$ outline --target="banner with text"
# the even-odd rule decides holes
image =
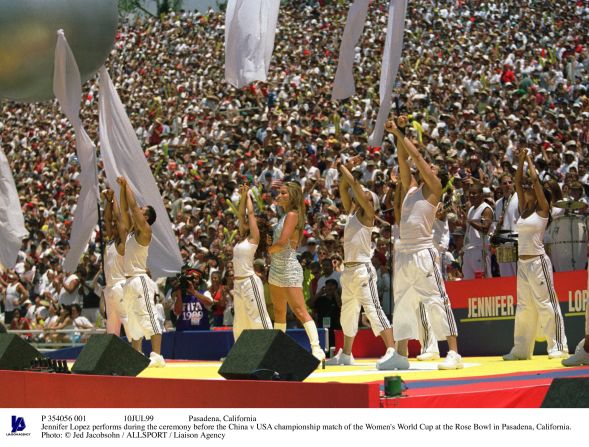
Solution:
[[[460,351],[464,355],[500,355],[509,352],[513,344],[513,332],[517,301],[516,284],[516,277],[509,277],[463,281],[446,282],[446,287],[458,326]],[[555,287],[563,316],[569,348],[573,349],[584,335],[584,326],[585,310],[589,293],[587,289],[587,270],[555,273],[554,278]],[[545,342],[536,344],[535,354],[546,354]],[[538,330],[538,341],[542,338],[540,330]]]

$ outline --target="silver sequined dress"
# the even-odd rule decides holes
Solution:
[[[297,259],[297,251],[291,247],[290,242],[280,251],[272,254],[268,280],[270,284],[281,287],[302,287],[303,281],[303,270]],[[275,227],[273,237],[275,242],[279,239],[283,228],[286,215],[283,216]]]

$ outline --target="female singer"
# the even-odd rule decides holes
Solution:
[[[553,271],[551,262],[544,249],[544,234],[550,220],[550,192],[544,188],[540,182],[534,165],[528,151],[524,149],[518,152],[519,163],[515,178],[515,186],[519,201],[520,217],[517,222],[518,244],[517,300],[514,334],[514,346],[510,352],[503,356],[503,360],[523,360],[532,358],[537,327],[539,320],[547,341],[548,357],[552,359],[564,357],[567,344],[562,314],[553,284]],[[527,160],[530,179],[523,179],[524,164]]]
[[[268,253],[272,255],[269,276],[270,292],[275,313],[275,329],[286,331],[286,319],[287,303],[303,326],[309,339],[313,355],[320,361],[325,360],[325,352],[320,348],[318,333],[315,323],[307,310],[302,289],[303,279],[303,270],[297,259],[296,249],[301,241],[305,223],[306,212],[302,190],[300,184],[293,182],[289,182],[280,187],[277,203],[285,212],[284,216],[279,221],[274,230],[273,244],[268,248]]]
[[[241,241],[236,244],[233,250],[234,288],[234,319],[233,330],[235,342],[239,337],[242,331],[246,329],[272,329],[272,324],[266,306],[264,296],[264,288],[261,278],[254,272],[254,260],[256,252],[263,252],[266,247],[265,239],[260,237],[260,232],[248,186],[243,184],[240,188],[241,197],[238,212],[239,230]]]

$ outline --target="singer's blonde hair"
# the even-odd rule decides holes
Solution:
[[[304,201],[304,197],[302,189],[300,185],[296,182],[287,182],[285,185],[288,191],[289,195],[289,199],[288,208],[286,211],[296,211],[298,218],[296,229],[298,231],[299,235],[298,239],[300,244],[302,239],[304,228],[306,221],[306,207]]]

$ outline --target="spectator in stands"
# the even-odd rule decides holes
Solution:
[[[329,342],[330,346],[335,346],[335,330],[341,330],[340,318],[341,308],[341,294],[339,285],[337,280],[331,278],[326,280],[325,284],[322,288],[320,293],[308,302],[309,307],[313,310],[313,314],[318,328],[329,328]]]
[[[19,280],[19,275],[13,270],[8,271],[4,298],[5,318],[5,324],[9,326],[11,323],[14,316],[14,312],[29,298],[29,293]]]
[[[215,327],[223,326],[223,320],[225,311],[227,304],[227,291],[221,280],[221,272],[216,271],[211,274],[211,286],[207,289],[213,299],[212,316],[212,322]]]
[[[64,275],[62,281],[62,287],[59,296],[58,301],[60,305],[65,306],[71,306],[74,304],[78,304],[82,303],[82,298],[80,294],[80,276],[77,274],[85,275],[85,269],[80,265],[78,269],[77,273],[73,273],[68,275]]]
[[[321,276],[318,278],[315,296],[320,295],[324,293],[323,289],[326,283],[330,278],[336,281],[338,285],[338,288],[341,292],[341,288],[340,279],[342,273],[334,270],[333,261],[329,258],[325,257],[320,263],[321,269]]]
[[[73,328],[77,330],[87,330],[95,328],[88,318],[82,315],[82,306],[79,304],[73,304],[71,308],[71,319],[73,324]],[[89,336],[88,334],[76,331],[71,335],[71,341],[75,343],[81,342],[84,343],[88,340]]]
[[[48,315],[48,308],[47,310],[48,303],[42,299],[42,297],[38,296],[34,296],[34,303],[28,307],[25,317],[32,323],[39,319],[44,320]]]
[[[174,299],[174,312],[177,317],[176,326],[176,331],[199,330],[207,330],[210,328],[209,317],[209,311],[213,305],[214,301],[211,295],[202,279],[202,275],[200,271],[192,269],[187,269],[182,274],[180,278],[173,283],[173,289],[172,296]]]
[[[56,343],[63,343],[72,340],[67,332],[55,332],[58,330],[69,330],[73,329],[73,322],[71,314],[71,306],[59,306],[59,317],[56,323],[51,325],[46,325],[45,330],[50,332],[45,335],[45,339],[51,342]]]
[[[9,326],[11,330],[17,330],[21,331],[26,330],[30,330],[31,328],[30,322],[23,316],[22,316],[19,308],[15,308],[13,312],[13,317]],[[20,337],[26,340],[28,340],[32,337],[32,333],[19,333]]]
[[[43,320],[43,324],[38,324],[37,329],[42,329],[45,331],[36,335],[36,340],[41,342],[47,338],[48,339],[51,337],[47,337],[47,331],[51,329],[55,329],[59,322],[60,318],[60,309],[58,304],[52,302],[48,304],[48,313],[47,317]]]

